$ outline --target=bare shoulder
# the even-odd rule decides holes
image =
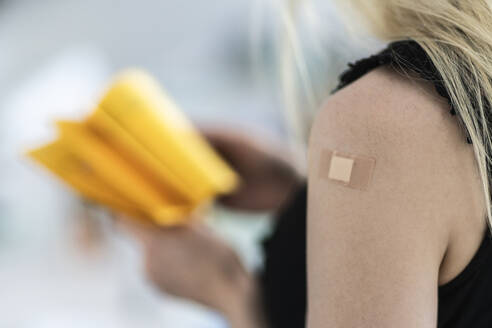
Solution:
[[[467,143],[455,117],[450,115],[447,102],[437,95],[432,85],[400,74],[383,66],[369,73],[329,98],[316,118],[311,131],[309,143],[308,210],[308,269],[310,316],[311,325],[316,326],[349,322],[356,326],[369,322],[376,326],[395,326],[391,316],[379,316],[390,311],[400,322],[407,321],[409,326],[435,327],[437,300],[436,286],[452,278],[464,268],[475,252],[485,227],[481,189],[471,146]],[[328,151],[336,151],[357,158],[372,158],[375,162],[369,183],[364,190],[333,182],[325,173],[324,155]],[[416,310],[409,314],[408,307]],[[360,316],[353,316],[355,310]]]
[[[405,76],[386,66],[374,70],[345,88],[339,91],[327,100],[315,119],[310,136],[310,153],[320,152],[320,148],[328,148],[376,158],[378,166],[374,176],[376,186],[399,189],[407,195],[422,194],[421,188],[426,187],[426,196],[432,196],[433,204],[440,204],[443,209],[440,219],[444,225],[441,230],[471,216],[477,218],[474,223],[479,222],[483,217],[479,179],[473,155],[473,148],[468,144],[455,116],[450,115],[448,102],[436,93],[432,84],[428,82]],[[463,190],[467,191],[465,196]]]
[[[347,139],[361,142],[361,132],[372,133],[367,142],[374,142],[388,148],[394,143],[395,146],[414,146],[417,150],[419,141],[425,142],[427,148],[432,146],[434,139],[440,137],[450,143],[463,144],[463,149],[467,148],[461,132],[457,127],[455,118],[449,114],[449,106],[445,100],[437,95],[429,83],[415,80],[394,71],[388,67],[382,67],[372,71],[336,93],[327,100],[315,120],[312,136],[316,137],[333,129],[338,129],[337,133],[346,143]],[[392,137],[384,143],[380,143],[380,138]]]

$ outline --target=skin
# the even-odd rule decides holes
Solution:
[[[255,140],[234,130],[208,128],[201,130],[204,136],[218,152],[239,174],[242,178],[242,182],[238,190],[231,194],[225,195],[218,200],[222,205],[239,210],[250,211],[276,211],[284,204],[291,192],[302,183],[303,179],[289,163],[288,151],[277,144],[273,146],[273,142]]]
[[[233,328],[260,328],[265,326],[261,311],[259,307],[258,293],[254,277],[245,270],[237,254],[224,242],[203,225],[196,223],[186,226],[167,229],[142,225],[131,220],[120,220],[120,224],[124,229],[129,231],[141,241],[144,258],[144,266],[147,277],[157,288],[166,293],[197,302],[220,312],[226,317]]]
[[[454,116],[449,115],[449,105],[435,93],[432,86],[424,82],[413,80],[386,67],[374,70],[330,98],[317,116],[311,132],[309,147],[308,208],[308,327],[437,327],[437,286],[451,280],[466,266],[478,248],[486,228],[484,206],[471,146],[467,144]],[[318,177],[320,154],[323,149],[332,149],[376,158],[376,166],[371,184],[366,191],[351,189]]]

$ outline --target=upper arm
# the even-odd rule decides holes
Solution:
[[[435,327],[437,318],[437,291],[439,267],[446,249],[448,234],[447,219],[461,214],[452,204],[459,201],[458,197],[451,194],[458,184],[452,176],[460,160],[453,157],[459,137],[449,116],[435,99],[384,71],[380,70],[338,93],[330,99],[317,117],[311,132],[309,147],[308,208],[308,327]],[[336,150],[344,153],[373,157],[376,162],[370,184],[366,190],[349,188],[320,177],[321,155],[324,150]]]

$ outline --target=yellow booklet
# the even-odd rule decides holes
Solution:
[[[137,219],[150,220],[160,225],[173,225],[185,222],[194,211],[209,203],[215,196],[233,191],[239,183],[238,176],[207,142],[151,76],[140,70],[129,70],[120,74],[114,81],[94,111],[82,122],[57,121],[59,137],[52,143],[30,151],[29,156],[62,179],[84,197]]]

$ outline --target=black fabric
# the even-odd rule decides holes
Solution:
[[[307,186],[303,185],[292,195],[290,200],[277,214],[277,224],[273,234],[264,242],[265,260],[265,267],[261,277],[266,314],[272,328],[297,327],[304,327],[306,308],[306,220]],[[469,328],[492,327],[492,238],[488,229],[480,248],[465,269],[452,281],[438,288],[438,328]],[[349,65],[349,69],[340,76],[340,83],[335,92],[356,80],[373,69],[382,65],[389,65],[400,70],[411,70],[418,73],[421,77],[434,83],[437,92],[450,102],[450,114],[460,118],[453,109],[449,97],[438,73],[423,49],[416,42],[410,40],[391,43],[388,47],[379,53]],[[471,143],[467,133],[466,142]]]
[[[306,303],[306,229],[307,185],[304,185],[292,195],[292,199],[287,204],[277,215],[278,222],[274,234],[264,242],[265,258],[265,269],[261,278],[263,285],[263,299],[266,311],[266,315],[270,322],[272,327],[304,327]]]

